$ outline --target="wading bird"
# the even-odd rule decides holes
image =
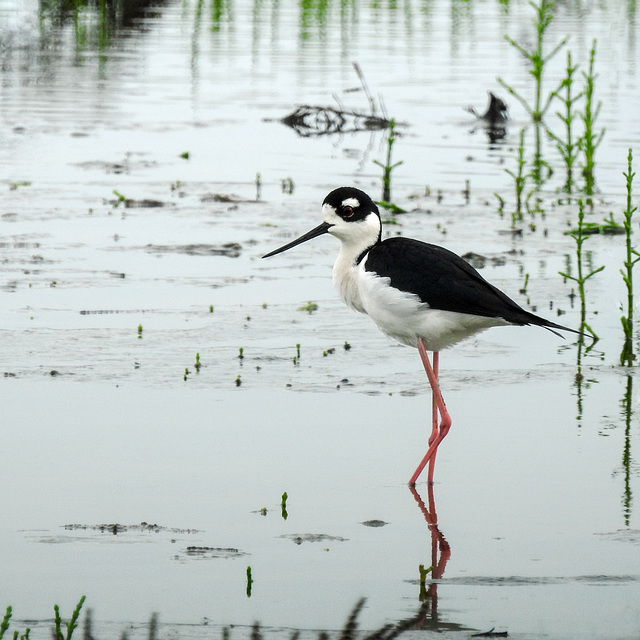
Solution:
[[[538,325],[558,334],[555,330],[578,332],[545,319],[525,310],[494,286],[489,283],[466,261],[454,253],[439,246],[404,237],[381,238],[382,224],[377,206],[365,192],[353,187],[340,187],[327,194],[322,206],[323,222],[312,230],[293,241],[263,256],[267,258],[328,232],[342,242],[333,270],[333,282],[345,303],[357,311],[368,314],[382,332],[404,344],[418,348],[432,391],[432,431],[428,443],[428,450],[408,483],[413,486],[425,467],[429,463],[428,482],[432,484],[437,448],[450,429],[452,422],[441,393],[438,381],[439,352],[481,331],[494,326],[522,325]],[[433,351],[433,366],[426,352]]]

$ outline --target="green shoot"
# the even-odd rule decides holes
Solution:
[[[515,228],[517,222],[523,220],[523,205],[524,201],[523,196],[526,184],[529,174],[524,172],[526,161],[524,156],[525,152],[524,147],[524,139],[525,129],[520,130],[520,139],[517,158],[517,169],[515,172],[509,169],[504,169],[514,180],[515,193],[516,199],[516,209],[511,213],[512,228]]]
[[[116,196],[117,199],[113,205],[113,208],[118,208],[120,204],[124,204],[126,201],[126,197],[115,189],[111,192]]]
[[[584,210],[582,198],[578,202],[579,209],[577,229],[570,233],[576,243],[577,273],[577,277],[564,272],[559,272],[564,278],[576,282],[581,303],[581,320],[580,331],[587,330],[594,340],[594,344],[599,339],[597,335],[586,321],[586,303],[585,282],[594,275],[604,269],[604,265],[592,270],[586,275],[583,274],[583,260],[582,245],[589,236],[584,233]],[[583,340],[581,335],[580,340]]]
[[[627,315],[620,316],[625,338],[619,363],[630,366],[635,358],[632,341],[633,333],[633,313],[634,305],[633,282],[633,268],[640,259],[640,253],[631,246],[632,223],[632,217],[637,208],[632,206],[632,185],[635,174],[632,170],[632,148],[628,151],[628,170],[623,174],[626,180],[626,208],[624,212],[624,224],[626,239],[626,258],[624,262],[624,269],[620,270],[627,289]]]
[[[544,68],[546,64],[566,43],[567,39],[563,39],[551,52],[545,55],[544,50],[544,39],[545,33],[553,19],[552,11],[555,4],[550,0],[540,0],[539,6],[533,2],[529,2],[536,12],[534,23],[537,35],[535,48],[528,50],[507,36],[507,41],[523,55],[530,65],[529,73],[533,76],[535,83],[534,104],[530,105],[517,91],[499,77],[498,82],[514,97],[520,102],[532,118],[533,122],[541,122],[556,93],[552,92],[544,101],[542,96]]]
[[[281,181],[281,188],[283,193],[290,195],[294,193],[295,183],[291,177],[287,177]]]
[[[426,568],[421,563],[419,566],[419,586],[420,590],[419,595],[419,601],[425,601],[428,595],[426,588],[426,580],[429,573],[433,571],[433,566],[428,566],[430,567]]]
[[[58,605],[54,605],[55,619],[54,618],[55,628],[54,636],[55,640],[70,640],[73,634],[73,631],[77,628],[80,612],[86,597],[83,595],[75,609],[70,620],[65,624],[66,630],[66,636],[61,630],[62,620],[59,613],[59,609]]]
[[[252,587],[252,585],[254,581],[252,577],[252,571],[250,566],[248,566],[246,572],[247,580],[246,593],[247,597],[251,597]]]
[[[572,92],[573,86],[573,76],[579,66],[572,64],[571,51],[567,52],[567,60],[566,75],[559,88],[554,94],[564,105],[564,113],[557,112],[557,115],[564,124],[565,128],[565,134],[564,138],[560,138],[550,131],[546,132],[555,143],[558,150],[565,163],[566,175],[565,183],[562,189],[567,193],[572,193],[573,187],[573,168],[578,155],[579,147],[579,142],[574,139],[573,130],[573,122],[575,118],[574,106],[575,102],[583,96],[583,91],[574,96]],[[563,90],[562,94],[558,92]]]
[[[1,640],[5,632],[10,626],[10,621],[12,614],[12,607],[8,605],[6,611],[0,626],[0,640]]]
[[[590,55],[589,69],[588,73],[583,73],[585,84],[584,97],[585,95],[585,106],[584,111],[581,115],[584,125],[584,131],[583,136],[579,139],[578,144],[584,155],[584,164],[582,170],[583,177],[585,178],[585,185],[584,190],[587,195],[593,195],[595,186],[595,177],[594,173],[595,165],[595,152],[602,140],[605,133],[605,128],[596,133],[595,126],[595,122],[599,114],[601,106],[601,101],[594,106],[594,90],[595,80],[597,76],[594,72],[594,68],[596,49],[596,40],[594,40]]]
[[[374,163],[383,168],[383,173],[382,182],[383,184],[382,201],[389,203],[391,202],[391,173],[394,168],[402,164],[402,160],[392,165],[392,148],[395,141],[395,119],[390,119],[388,128],[389,132],[387,140],[387,151],[386,162],[384,165],[380,162],[374,159]]]
[[[306,311],[310,314],[317,310],[319,306],[315,303],[311,301],[310,300],[307,304],[302,306],[297,309],[301,311]]]

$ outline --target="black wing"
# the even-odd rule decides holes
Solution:
[[[432,308],[487,317],[498,317],[517,325],[531,324],[568,330],[572,330],[549,321],[523,309],[505,294],[487,281],[466,261],[454,253],[442,247],[412,239],[397,237],[388,239],[372,248],[368,254],[364,270],[389,278],[393,287],[415,294]]]

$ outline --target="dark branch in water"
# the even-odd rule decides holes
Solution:
[[[348,111],[331,107],[300,105],[293,112],[280,120],[284,124],[293,129],[302,137],[311,137],[339,133],[345,133],[363,131],[382,130],[388,128],[390,121],[386,118],[370,114],[366,114],[355,111]]]

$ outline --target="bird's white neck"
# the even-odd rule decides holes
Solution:
[[[361,299],[358,284],[358,273],[363,270],[366,256],[362,256],[378,242],[380,234],[380,221],[377,215],[373,214],[358,222],[346,224],[338,224],[330,228],[329,233],[341,239],[341,247],[333,269],[333,284],[345,303],[359,312],[365,312]]]

